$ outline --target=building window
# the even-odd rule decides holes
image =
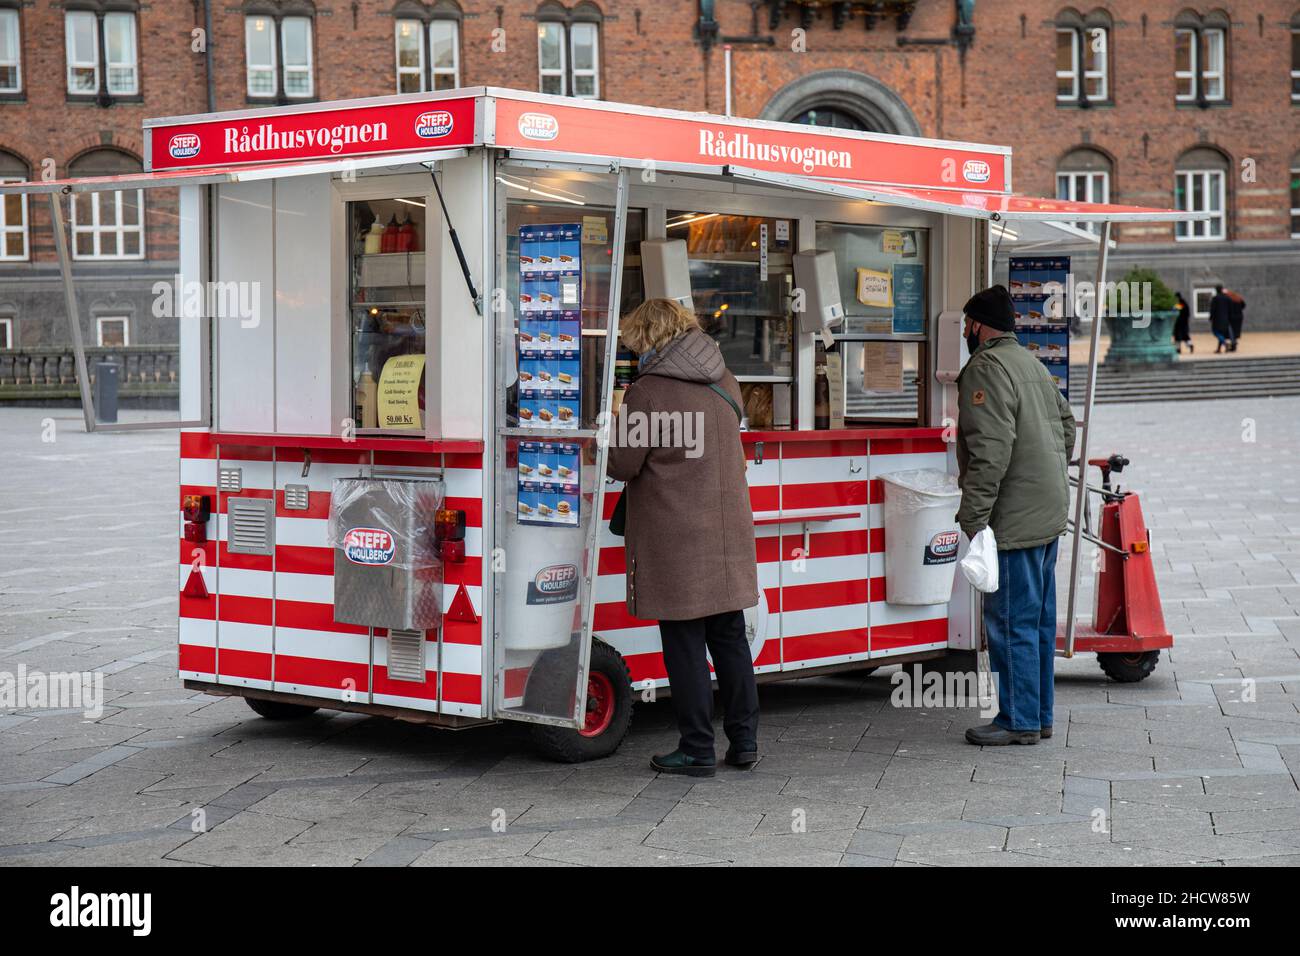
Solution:
[[[0,349],[8,350],[14,348],[13,319],[9,317],[0,317]]]
[[[1200,103],[1223,102],[1226,98],[1226,81],[1227,31],[1225,25],[1206,25],[1188,17],[1183,17],[1175,31],[1175,73],[1177,101]]]
[[[599,12],[592,4],[582,3],[569,12],[557,4],[548,4],[538,15],[538,44],[539,90],[544,93],[585,98],[600,98],[599,65]]]
[[[71,199],[72,254],[74,259],[115,260],[143,259],[144,255],[144,192],[141,188],[123,190],[73,193]],[[139,161],[114,149],[98,149],[79,157],[70,164],[69,173],[74,177],[124,174],[141,171]]]
[[[98,316],[97,321],[97,339],[99,347],[123,347],[129,345],[129,319],[125,316]]]
[[[7,194],[0,198],[0,261],[26,261],[29,257],[28,232],[29,226],[27,196],[18,194]],[[30,178],[26,164],[12,154],[0,153],[0,183],[25,182]]]
[[[1180,241],[1211,241],[1225,239],[1227,234],[1226,187],[1228,163],[1221,153],[1204,147],[1190,150],[1180,159],[1175,172],[1175,206],[1178,210],[1207,213],[1209,218],[1176,223],[1175,238]]]
[[[1292,161],[1290,171],[1289,191],[1290,199],[1290,231],[1292,238],[1300,238],[1300,153]]]
[[[102,75],[104,91],[111,96],[136,96],[140,93],[136,18],[134,13],[121,11],[99,12],[88,10],[73,10],[65,13],[65,37],[68,93],[75,96],[90,96],[100,92]]]
[[[10,8],[0,9],[0,94],[16,94],[22,92],[20,22],[18,10]]]
[[[1109,97],[1109,49],[1110,23],[1103,11],[1097,11],[1085,20],[1072,11],[1058,17],[1056,34],[1057,40],[1057,101],[1061,103],[1078,103],[1082,105],[1107,101]]]
[[[246,93],[250,99],[308,99],[314,97],[314,86],[312,20],[310,16],[277,16],[266,13],[255,13],[245,17]]]
[[[447,18],[435,18],[426,23],[417,19],[404,18],[396,21],[395,33],[397,68],[397,91],[403,93],[453,89],[460,86],[459,62],[459,20]]]
[[[1056,195],[1058,199],[1076,202],[1099,203],[1110,203],[1111,161],[1103,154],[1093,149],[1078,149],[1067,155],[1061,162],[1056,177]],[[1097,234],[1101,228],[1096,222],[1075,222],[1077,228]]]
[[[1293,103],[1300,103],[1300,26],[1293,21],[1291,32],[1291,68],[1290,72],[1291,82],[1291,98]]]
[[[1195,319],[1208,319],[1210,314],[1210,304],[1215,294],[1214,287],[1195,287],[1193,291],[1192,304],[1192,314]]]
[[[97,93],[99,84],[97,18],[92,11],[70,11],[65,14],[65,34],[67,57],[67,88],[69,93],[84,95]]]

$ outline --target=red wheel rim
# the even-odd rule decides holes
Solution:
[[[615,704],[614,686],[608,676],[602,673],[594,672],[589,677],[587,690],[586,717],[584,725],[579,732],[583,737],[597,737],[609,728],[614,716]]]

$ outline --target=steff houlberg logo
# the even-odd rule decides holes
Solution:
[[[415,134],[422,138],[440,138],[446,136],[452,132],[454,125],[454,118],[450,112],[443,110],[434,110],[421,113],[415,120]]]
[[[59,928],[98,927],[129,927],[137,938],[150,935],[152,894],[148,893],[82,893],[77,885],[73,885],[68,893],[56,893],[51,898],[50,925]]]
[[[200,137],[194,133],[178,133],[171,137],[168,146],[168,153],[174,159],[186,159],[195,157],[199,154],[201,146]]]
[[[559,124],[557,119],[551,115],[537,112],[525,112],[519,117],[517,125],[521,135],[527,139],[542,141],[551,141],[557,138],[559,130]]]
[[[923,561],[924,565],[929,565],[950,563],[956,560],[960,538],[960,533],[956,530],[946,530],[937,533],[932,537],[925,550]]]
[[[991,174],[991,169],[988,163],[980,160],[967,160],[963,166],[963,177],[967,182],[976,183],[983,183],[989,181]]]
[[[383,566],[391,563],[395,554],[395,542],[391,534],[384,529],[359,527],[350,529],[344,535],[343,544],[345,556],[353,563],[372,566]]]
[[[529,583],[526,604],[554,604],[570,602],[577,598],[578,578],[578,570],[575,564],[561,564],[543,567],[535,576],[533,581]]]

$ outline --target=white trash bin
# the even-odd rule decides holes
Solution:
[[[884,499],[886,599],[888,603],[902,605],[930,605],[946,603],[950,599],[960,541],[960,528],[955,519],[961,496],[956,477],[936,470],[922,469],[883,474]]]

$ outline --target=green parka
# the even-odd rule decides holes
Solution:
[[[976,350],[958,377],[959,413],[956,450],[962,496],[957,518],[963,531],[972,537],[986,526],[991,526],[1000,550],[1034,547],[1050,542],[1066,531],[1069,495],[1067,464],[1073,452],[1076,430],[1074,416],[1042,362],[1020,345],[1014,333],[1007,332],[987,340]]]

